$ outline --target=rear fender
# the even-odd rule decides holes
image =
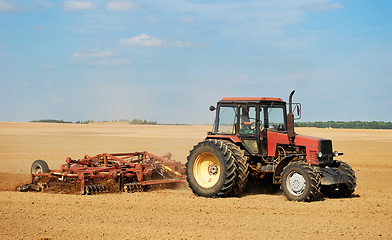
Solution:
[[[249,149],[247,145],[243,143],[243,141],[238,137],[234,135],[209,135],[205,138],[208,139],[213,139],[226,140],[231,142],[239,146],[245,151],[245,155],[247,155],[252,156],[256,154],[252,153],[251,149]]]
[[[205,138],[208,139],[221,139],[228,140],[234,143],[242,143],[242,141],[239,137],[232,135],[209,135]]]

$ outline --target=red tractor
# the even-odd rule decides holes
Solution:
[[[299,135],[294,132],[294,110],[298,119],[301,114],[301,104],[292,102],[292,97],[295,91],[292,91],[289,97],[289,111],[287,115],[286,102],[279,98],[256,97],[252,98],[224,98],[217,103],[217,107],[211,106],[210,111],[216,110],[216,116],[213,130],[209,132],[205,140],[194,146],[187,158],[186,168],[187,180],[190,187],[196,195],[208,197],[218,197],[239,196],[243,191],[249,178],[256,179],[272,179],[272,184],[279,185],[288,199],[298,201],[311,201],[321,192],[328,197],[350,197],[356,188],[356,178],[353,170],[347,163],[333,159],[343,154],[332,150],[332,140]]]

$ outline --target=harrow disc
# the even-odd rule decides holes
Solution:
[[[128,183],[124,184],[124,191],[133,193],[134,192],[141,192],[143,191],[143,187],[142,187],[141,183],[135,182],[137,183]]]
[[[85,194],[90,195],[103,193],[108,192],[108,190],[107,186],[101,185],[86,185],[84,189],[85,189]]]

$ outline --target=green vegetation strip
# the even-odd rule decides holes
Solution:
[[[306,127],[329,128],[335,128],[358,129],[392,129],[392,122],[373,121],[369,122],[361,121],[346,121],[348,122],[340,121],[329,121],[325,122],[318,121],[314,122],[296,122],[295,125],[297,127]],[[155,121],[150,121],[138,119],[134,119],[131,121],[124,119],[112,121],[111,122],[127,122],[133,125],[187,125],[185,124],[162,124]],[[29,122],[33,122],[56,123],[74,123],[69,121],[50,119],[44,119],[42,120],[33,120]],[[74,122],[77,124],[87,124],[95,121],[90,120],[85,121],[80,121]],[[108,122],[110,121],[99,121],[102,122]]]
[[[119,120],[109,121],[112,122],[123,122],[128,123],[134,125],[187,125],[185,124],[164,124],[158,123],[155,121],[150,121],[138,119],[133,119],[132,121],[125,119],[121,119]],[[74,124],[72,123],[79,124],[87,124],[96,122],[92,120],[82,121],[76,121],[76,122],[60,120],[52,119],[44,119],[40,120],[33,120],[29,122],[33,122],[50,123],[67,123]],[[108,121],[96,121],[99,122],[110,122]]]
[[[392,122],[373,121],[369,122],[361,121],[346,121],[348,122],[340,121],[329,121],[325,122],[318,121],[314,122],[296,122],[295,125],[297,127],[307,127],[328,128],[336,128],[357,129],[392,129]]]

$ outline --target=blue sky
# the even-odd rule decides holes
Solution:
[[[27,121],[39,119],[88,120],[96,121],[139,118],[164,123],[212,123],[214,116],[207,108],[225,96],[261,96],[280,97],[286,100],[291,90],[296,89],[294,100],[303,103],[302,121],[318,121],[337,120],[392,121],[392,1],[362,1],[304,0],[204,1],[176,0],[112,1],[92,0],[88,1],[0,0],[0,113],[0,121]]]

